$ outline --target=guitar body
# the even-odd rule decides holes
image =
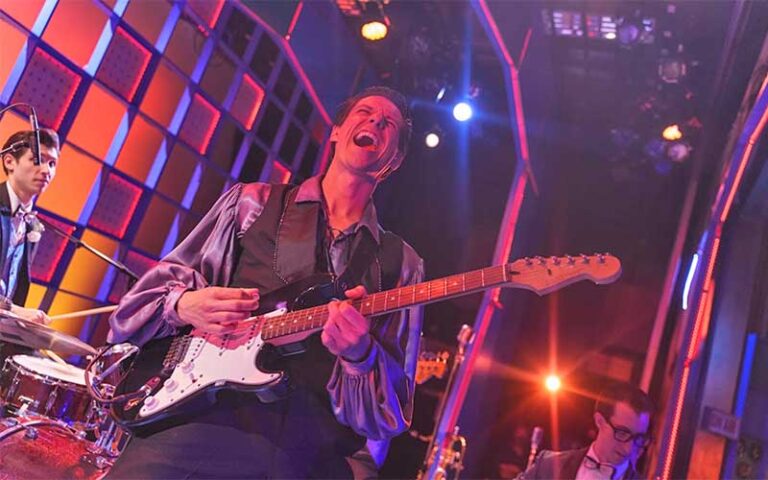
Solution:
[[[280,369],[280,359],[285,356],[303,352],[302,341],[314,332],[302,332],[290,338],[280,338],[279,342],[266,343],[261,337],[261,322],[253,322],[250,326],[235,333],[222,336],[204,333],[191,327],[185,328],[179,335],[150,341],[138,353],[133,364],[116,390],[116,396],[145,389],[149,391],[148,396],[113,405],[111,414],[126,428],[138,427],[212,403],[215,392],[224,388],[253,393],[263,402],[272,402],[285,396],[287,377]],[[325,304],[334,297],[335,289],[329,275],[316,275],[285,286],[261,298],[259,310],[254,314],[270,318],[276,318],[288,312]]]

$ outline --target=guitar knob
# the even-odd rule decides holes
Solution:
[[[148,396],[144,401],[144,406],[148,409],[152,409],[156,406],[158,402],[156,398],[153,396]]]
[[[194,366],[191,362],[183,362],[179,364],[179,368],[180,367],[182,372],[186,374],[190,373],[193,370]]]
[[[165,387],[168,392],[172,392],[173,391],[177,388],[178,384],[174,379],[169,378],[164,384]]]

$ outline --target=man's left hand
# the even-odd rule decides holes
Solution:
[[[328,306],[329,315],[321,334],[321,342],[332,354],[343,357],[346,361],[362,361],[365,357],[372,345],[372,339],[369,333],[370,329],[370,320],[353,307],[346,301],[332,301]],[[358,286],[344,292],[348,299],[356,299],[364,297],[367,292],[363,286]]]

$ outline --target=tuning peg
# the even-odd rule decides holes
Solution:
[[[582,260],[582,263],[587,264],[589,263],[589,256],[585,255],[586,254],[581,254],[580,256]]]
[[[605,258],[606,254],[602,253],[598,253],[596,254],[598,259],[599,263],[605,263]]]
[[[526,265],[529,266],[533,264],[533,260],[529,257],[525,257],[524,260]]]
[[[558,265],[560,265],[561,261],[561,260],[559,257],[553,256],[551,258],[553,264],[557,266]]]
[[[566,255],[567,262],[570,266],[571,265],[575,264],[575,261],[574,257],[570,256],[571,255]]]
[[[541,266],[546,264],[546,260],[542,257],[540,256],[536,256],[535,258]]]

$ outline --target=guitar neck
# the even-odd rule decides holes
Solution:
[[[350,304],[365,316],[375,316],[393,312],[414,306],[426,304],[467,294],[498,286],[508,282],[506,266],[500,265],[485,268],[461,274],[454,275],[430,281],[376,293],[351,301]],[[263,318],[262,337],[265,340],[275,339],[284,336],[321,329],[327,320],[328,310],[326,305],[290,312],[278,317]]]

